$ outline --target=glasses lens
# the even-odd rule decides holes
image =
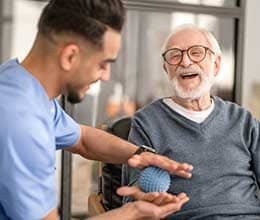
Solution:
[[[182,57],[182,53],[181,51],[176,49],[171,49],[173,50],[169,50],[165,55],[165,60],[170,64],[174,65],[178,64],[181,61]]]
[[[188,50],[188,54],[191,60],[195,62],[197,62],[201,61],[205,58],[206,50],[204,47],[198,46],[194,46],[196,47],[192,47]]]

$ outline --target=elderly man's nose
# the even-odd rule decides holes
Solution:
[[[185,53],[184,51],[183,55],[180,65],[184,66],[185,67],[186,67],[192,64],[192,62],[189,57],[186,51]]]

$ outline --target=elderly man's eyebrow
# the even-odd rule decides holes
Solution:
[[[110,58],[103,61],[106,63],[113,63],[117,60],[113,58],[112,58]]]

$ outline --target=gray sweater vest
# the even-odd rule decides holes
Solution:
[[[260,201],[258,197],[258,185],[260,182],[260,148],[259,121],[255,120],[250,113],[241,107],[233,103],[227,102],[217,97],[213,97],[215,101],[215,108],[205,121],[199,124],[184,117],[174,111],[161,101],[162,99],[156,101],[137,112],[133,118],[130,133],[129,140],[137,145],[144,144],[155,148],[159,153],[179,162],[188,162],[194,166],[193,175],[192,179],[188,180],[172,175],[171,180],[170,193],[176,194],[183,192],[187,193],[190,198],[189,202],[185,204],[181,211],[171,215],[166,219],[179,220],[201,220],[226,219],[231,220],[244,219],[242,220],[260,219]],[[129,184],[135,184],[140,171],[130,168],[128,178]]]

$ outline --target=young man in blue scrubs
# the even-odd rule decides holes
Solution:
[[[38,25],[38,33],[33,46],[26,58],[20,63],[17,59],[9,60],[0,66],[0,113],[1,117],[0,136],[0,219],[29,220],[34,219],[57,220],[55,181],[55,150],[63,149],[79,154],[86,158],[112,163],[127,163],[134,167],[141,168],[151,165],[160,167],[185,178],[190,178],[191,165],[176,162],[161,156],[145,152],[135,156],[138,146],[129,143],[95,128],[79,125],[62,110],[55,98],[61,94],[66,95],[69,101],[73,103],[80,102],[91,84],[99,80],[106,81],[110,79],[110,65],[116,59],[121,43],[121,31],[124,21],[125,12],[121,0],[51,0],[43,10]],[[160,219],[169,214],[178,211],[189,199],[183,192],[175,196],[165,193],[150,193],[146,194],[133,187],[123,187],[117,192],[121,195],[129,195],[140,201],[133,202],[93,219]]]

